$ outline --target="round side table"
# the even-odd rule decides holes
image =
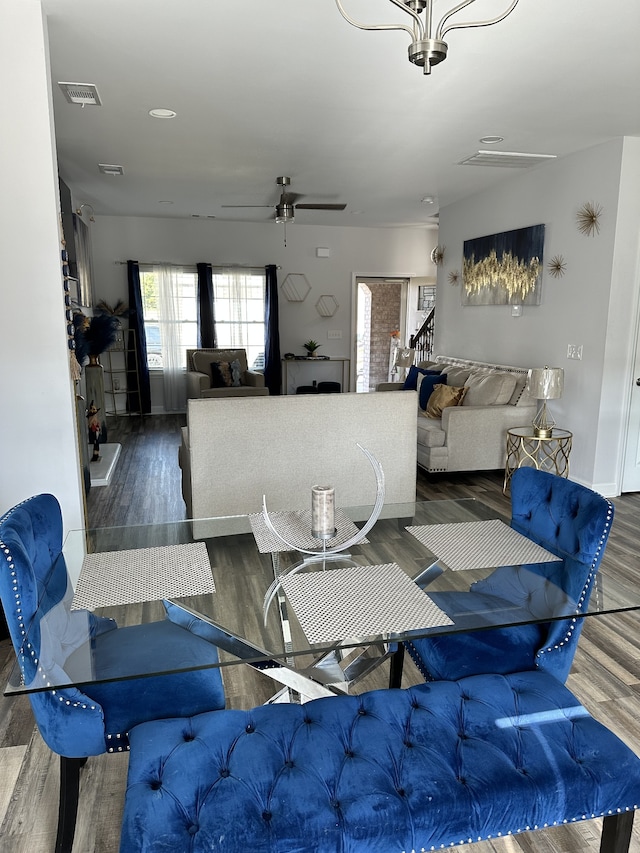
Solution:
[[[513,472],[521,466],[531,466],[567,478],[569,474],[569,460],[572,444],[572,433],[567,430],[554,428],[550,437],[541,437],[534,434],[533,426],[511,428],[507,432],[507,446],[503,494],[507,491]]]

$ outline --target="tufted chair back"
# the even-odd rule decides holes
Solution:
[[[510,604],[527,609],[534,619],[541,619],[550,612],[569,618],[423,639],[406,645],[425,678],[449,680],[480,673],[507,673],[536,669],[548,671],[561,681],[565,681],[570,671],[583,621],[574,614],[586,611],[610,531],[614,513],[613,505],[601,495],[575,482],[527,466],[514,472],[511,483],[512,507],[511,527],[558,556],[559,562],[500,567],[483,580],[473,584],[468,593],[429,593],[435,602],[447,612],[458,614],[483,607],[490,612],[498,601],[503,609]]]
[[[71,686],[28,693],[38,729],[47,745],[61,757],[61,802],[59,836],[66,838],[55,850],[71,850],[77,795],[78,774],[69,773],[69,762],[84,762],[88,756],[128,749],[128,729],[140,722],[209,710],[219,710],[225,706],[220,670],[207,668],[218,664],[217,648],[167,618],[163,621],[119,629],[114,620],[98,617],[86,610],[71,610],[73,592],[62,550],[62,514],[56,497],[45,493],[26,500],[0,517],[0,598],[25,685],[39,688],[67,683]],[[80,689],[72,686],[80,662],[86,681],[86,661],[90,661],[97,682]],[[177,672],[166,676],[122,678],[128,666],[135,667],[131,674],[168,671],[173,664]],[[193,671],[179,672],[192,663]],[[75,806],[67,808],[69,799]]]
[[[563,565],[556,581],[572,601],[577,603],[578,612],[586,612],[614,518],[614,505],[595,491],[567,479],[526,466],[513,473],[511,486],[512,508],[511,527],[562,558]],[[584,620],[575,617],[549,624],[544,643],[536,652],[536,667],[551,672],[564,681],[569,673]]]

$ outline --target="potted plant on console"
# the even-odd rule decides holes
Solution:
[[[303,344],[303,348],[307,351],[307,356],[310,358],[316,358],[317,356],[316,351],[321,345],[311,338],[310,340]]]

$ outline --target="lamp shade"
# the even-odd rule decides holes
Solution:
[[[529,369],[528,380],[528,392],[535,398],[541,400],[558,399],[562,396],[564,384],[564,370],[560,368],[546,366],[542,368]]]
[[[395,361],[395,365],[398,367],[407,368],[413,365],[415,357],[415,349],[406,347],[400,347],[397,351]]]

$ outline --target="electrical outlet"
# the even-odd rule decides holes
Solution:
[[[330,330],[327,332],[327,336],[329,340],[338,340],[342,339],[342,330]]]
[[[583,345],[568,344],[567,351],[567,359],[580,360],[582,359],[583,351]]]

